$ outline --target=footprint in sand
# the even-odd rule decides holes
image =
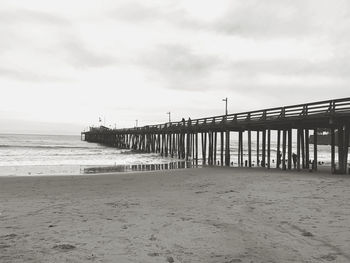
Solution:
[[[72,250],[76,248],[74,245],[68,244],[61,244],[53,246],[53,249],[57,249],[63,251],[67,251]]]

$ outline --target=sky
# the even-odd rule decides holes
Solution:
[[[0,133],[27,133],[76,134],[92,125],[98,126],[100,117],[104,125],[119,128],[135,126],[136,119],[139,126],[166,122],[170,111],[173,122],[187,117],[196,118],[225,114],[225,104],[222,99],[228,97],[228,109],[230,113],[336,98],[349,97],[350,63],[350,0],[246,0],[242,1],[226,0],[207,1],[199,0],[150,0],[146,1],[128,0],[106,0],[44,1],[0,0]]]

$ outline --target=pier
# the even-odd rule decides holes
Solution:
[[[228,166],[232,164],[230,148],[230,137],[236,132],[238,138],[237,147],[238,145],[237,160],[238,166],[252,167],[253,165],[268,168],[276,168],[284,170],[293,170],[293,156],[292,149],[293,131],[295,135],[297,148],[295,170],[317,170],[318,166],[317,135],[319,129],[329,129],[331,136],[330,150],[331,154],[331,173],[348,174],[348,154],[350,127],[350,98],[345,98],[294,105],[209,117],[197,119],[190,119],[148,126],[119,129],[110,129],[105,127],[93,128],[81,134],[83,140],[123,149],[128,149],[148,153],[158,153],[162,156],[176,158],[194,162],[198,164],[198,154],[201,150],[202,164]],[[276,162],[271,162],[271,141],[272,131],[276,134],[277,146],[275,150],[277,154]],[[252,136],[255,132],[256,146],[256,160],[252,160]],[[247,138],[248,156],[244,161],[243,149],[243,138]],[[313,153],[309,148],[309,132],[313,132]],[[335,141],[337,135],[337,148]]]

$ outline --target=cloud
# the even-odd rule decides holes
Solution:
[[[163,11],[159,8],[146,6],[146,5],[136,2],[129,2],[127,3],[123,4],[113,10],[108,12],[110,17],[114,19],[121,20],[123,20],[127,22],[132,22],[132,23],[148,21],[157,19],[165,17]]]
[[[9,25],[13,24],[22,23],[36,23],[48,25],[70,26],[71,22],[67,19],[62,16],[56,15],[58,14],[53,14],[46,12],[42,12],[34,10],[26,9],[15,9],[17,10],[5,11],[0,11],[0,23]]]
[[[27,82],[63,82],[70,81],[71,79],[67,77],[65,77],[49,75],[45,73],[38,73],[30,71],[26,69],[17,69],[0,67],[0,77],[11,79],[18,81]]]
[[[76,38],[70,39],[65,39],[61,47],[62,51],[65,55],[66,60],[72,65],[77,68],[100,67],[110,66],[118,61],[111,55],[107,55],[100,51],[98,51],[88,48],[84,42]]]
[[[350,70],[350,63],[348,59],[344,58],[333,58],[333,59],[321,61],[311,61],[307,59],[284,59],[262,60],[245,60],[228,63],[227,69],[238,75],[248,76],[252,77],[261,74],[292,76],[304,77],[311,76],[315,77],[320,76],[338,77],[347,79],[350,78],[348,73]]]
[[[204,81],[218,65],[219,59],[213,56],[196,53],[188,47],[181,45],[159,45],[153,50],[149,50],[143,53],[142,57],[136,61],[148,69],[156,73],[166,84],[168,88],[183,90],[200,90],[206,87],[198,83]]]

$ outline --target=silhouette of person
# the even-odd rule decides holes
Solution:
[[[277,161],[277,167],[279,168],[281,163],[281,159],[282,155],[281,156],[281,151],[278,150],[277,154],[277,158],[276,163]]]
[[[293,163],[294,169],[296,169],[297,161],[297,156],[298,158],[297,154],[293,153],[292,156]]]

